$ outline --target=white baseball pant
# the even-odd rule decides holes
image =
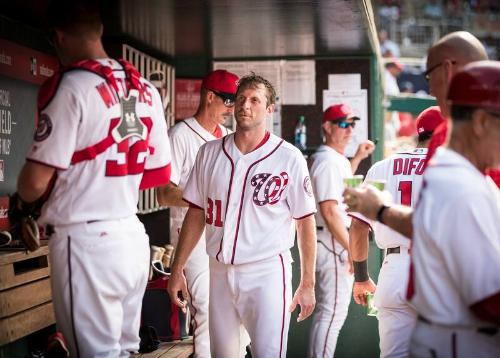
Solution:
[[[379,274],[376,292],[374,298],[374,304],[378,310],[377,316],[379,325],[380,347],[380,357],[409,357],[410,338],[416,323],[417,314],[414,308],[406,299],[406,293],[409,275],[410,256],[406,248],[400,247],[400,253],[394,253],[388,254],[385,258]]]
[[[257,262],[238,265],[225,265],[210,257],[210,333],[212,357],[223,358],[233,358],[239,356],[242,337],[242,325],[250,335],[252,353],[253,357],[286,357],[287,342],[290,317],[288,310],[292,300],[291,271],[291,254],[288,252]]]
[[[110,221],[101,221],[56,227],[49,241],[52,294],[58,330],[62,332],[68,343],[71,357],[128,357],[130,351],[139,350],[139,330],[142,301],[148,279],[149,263],[149,240],[142,224],[135,215],[127,218]]]
[[[187,261],[184,269],[189,293],[189,300],[192,317],[194,322],[193,326],[194,358],[210,358],[209,314],[209,261],[206,249],[205,237],[203,236],[195,247]]]
[[[309,340],[308,357],[333,357],[335,352],[338,336],[347,316],[349,304],[351,299],[354,276],[348,272],[348,256],[347,251],[343,251],[341,245],[335,242],[335,252],[326,247],[324,244],[318,241],[316,268],[316,307],[313,317]],[[324,235],[331,237],[328,231],[318,231],[317,236]]]
[[[418,320],[412,336],[410,347],[410,356],[416,358],[422,358],[427,357],[432,358],[436,357],[443,358],[469,357],[478,358],[487,358],[500,357],[500,331],[493,335],[479,332],[476,328],[463,328],[430,324]]]

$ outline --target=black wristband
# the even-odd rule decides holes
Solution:
[[[367,264],[367,260],[363,260],[365,261],[353,261],[354,275],[355,282],[364,282],[369,280],[368,269]]]
[[[385,210],[389,208],[391,206],[382,205],[379,209],[376,215],[376,220],[383,224],[384,224],[383,218],[383,214]]]

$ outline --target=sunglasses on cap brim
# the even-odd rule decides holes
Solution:
[[[233,107],[235,103],[235,95],[219,92],[212,90],[211,90],[215,95],[222,99],[223,103],[226,107]]]

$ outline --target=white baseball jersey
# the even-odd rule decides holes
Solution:
[[[371,180],[382,180],[386,181],[384,190],[390,193],[395,203],[408,206],[414,207],[418,200],[421,186],[425,159],[427,152],[427,148],[415,148],[414,150],[405,152],[400,152],[374,164],[368,172],[365,178],[365,183]],[[407,248],[410,246],[410,240],[387,226],[377,222],[370,220],[358,213],[349,214],[369,224],[375,231],[375,240],[379,248],[383,249],[392,248],[400,246]]]
[[[500,291],[500,195],[498,189],[491,179],[479,172],[466,158],[451,150],[440,147],[425,172],[423,186],[420,199],[413,215],[414,236],[412,249],[413,273],[413,285],[409,290],[414,292],[411,300],[420,315],[434,323],[447,326],[482,327],[488,324],[477,319],[468,307]]]
[[[159,95],[154,87],[142,77],[137,100],[131,95],[132,91],[123,90],[126,85],[124,68],[115,60],[103,59],[98,63],[112,69],[121,96],[131,96],[125,105],[132,109],[121,118],[121,105],[113,86],[98,74],[80,69],[73,69],[63,73],[57,88],[53,90],[53,97],[42,110],[34,142],[27,156],[27,160],[37,162],[57,169],[57,177],[49,198],[43,209],[39,222],[56,225],[65,225],[96,220],[111,220],[135,215],[139,189],[156,186],[167,183],[170,172],[170,150],[166,124]],[[137,135],[127,134],[130,128],[136,130]],[[136,101],[134,112],[132,101]]]
[[[409,254],[410,240],[386,226],[378,222],[369,220],[360,214],[353,213],[350,215],[366,222],[375,230],[375,240],[378,246],[383,249],[400,247],[400,252],[395,254],[389,254],[385,258],[379,274],[376,292],[374,298],[374,303],[378,310],[378,316],[381,357],[405,357],[409,355],[409,345],[411,335],[416,323],[417,315],[414,308],[406,301],[406,294],[409,275],[410,256]],[[397,153],[373,165],[366,175],[365,182],[372,180],[385,180],[385,191],[389,193],[396,203],[411,206],[416,204],[420,191],[422,180],[423,169],[427,148],[416,148],[412,151]]]
[[[348,272],[347,253],[338,241],[333,241],[332,237],[319,210],[319,203],[330,200],[336,200],[345,228],[351,224],[346,212],[346,206],[343,202],[342,195],[344,188],[343,179],[352,177],[352,170],[350,162],[346,157],[327,145],[321,145],[311,157],[310,170],[313,188],[318,208],[316,219],[318,228],[317,235],[318,245],[316,261],[316,292],[317,302],[315,311],[313,315],[309,341],[308,357],[333,356],[335,351],[339,333],[346,319],[352,291],[353,275]]]
[[[311,166],[310,170],[311,174],[313,190],[318,204],[318,211],[316,215],[316,222],[318,227],[323,227],[323,230],[328,231],[324,220],[319,210],[319,203],[324,201],[333,200],[337,201],[338,207],[346,227],[350,225],[350,218],[346,212],[347,205],[343,203],[342,194],[344,190],[344,186],[343,179],[352,177],[352,168],[350,162],[344,155],[339,153],[334,149],[326,145],[321,145],[311,157]],[[331,236],[329,235],[318,235],[318,240],[324,244],[331,250],[333,250]]]
[[[40,118],[33,145],[27,159],[56,168],[56,179],[48,200],[43,208],[40,222],[54,224],[55,230],[49,239],[52,294],[57,324],[67,339],[71,356],[128,356],[128,352],[139,349],[140,307],[147,281],[149,249],[148,240],[144,227],[135,214],[139,189],[168,183],[170,172],[170,150],[166,125],[159,96],[155,88],[141,77],[129,63],[106,59],[83,61],[54,76],[40,90],[39,102]],[[116,319],[116,312],[122,313],[126,320]]]
[[[185,266],[184,271],[190,296],[189,301],[192,314],[195,323],[193,329],[193,338],[195,357],[210,357],[209,312],[209,265],[204,234],[192,252]],[[229,130],[222,125],[218,125],[218,133],[210,133],[203,128],[195,118],[191,117],[178,123],[168,131],[172,153],[172,167],[171,182],[183,190],[193,167],[199,149],[204,143],[217,139],[216,135],[221,136],[228,134]],[[181,228],[187,211],[186,207],[171,206],[170,211],[170,240],[173,245],[177,245]]]
[[[190,174],[195,162],[196,156],[200,147],[207,142],[217,139],[214,133],[210,133],[200,125],[198,121],[193,116],[178,123],[169,130],[169,136],[172,153],[172,171],[170,181],[181,189],[185,187]],[[171,223],[171,234],[178,238],[178,230],[182,225],[187,209],[183,207],[170,207]],[[219,124],[220,133],[224,136],[230,133],[229,129]]]
[[[207,253],[218,261],[227,264],[241,264],[259,261],[279,254],[289,250],[294,245],[294,230],[293,219],[302,218],[315,213],[315,204],[306,163],[300,151],[282,139],[272,134],[266,133],[266,137],[254,151],[243,155],[234,143],[234,134],[230,134],[221,139],[209,142],[200,148],[194,167],[184,191],[184,199],[205,211],[206,219],[206,229]]]

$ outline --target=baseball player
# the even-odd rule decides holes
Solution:
[[[343,179],[352,177],[353,169],[350,162],[343,154],[345,149],[352,137],[357,118],[346,104],[338,104],[329,107],[323,114],[322,126],[325,137],[325,144],[321,145],[311,158],[311,178],[318,209],[316,216],[317,226],[318,251],[316,265],[316,278],[317,308],[314,314],[310,335],[308,357],[333,357],[339,332],[347,316],[353,280],[348,252],[349,245],[347,228],[350,220],[341,201],[341,197],[344,186]],[[368,141],[361,144],[355,156],[356,166],[374,150],[374,144]]]
[[[436,96],[437,102],[444,117],[449,118],[449,111],[447,107],[446,97],[449,84],[455,73],[471,62],[484,60],[488,58],[484,47],[480,41],[469,32],[459,31],[446,35],[435,43],[429,50],[427,61],[427,70],[424,75],[428,81],[431,93]],[[385,225],[411,239],[413,233],[412,220],[413,209],[405,206],[394,205],[383,211]],[[451,125],[449,119],[435,130],[429,144],[426,162],[430,159],[438,146],[446,144],[447,130]],[[366,212],[374,211],[378,202],[376,194],[369,191],[362,198],[355,192],[350,194],[354,200],[362,199],[363,204],[357,206]],[[493,172],[488,167],[487,172],[496,178],[500,177],[497,170]],[[496,183],[500,188],[500,182]]]
[[[500,275],[500,192],[490,178],[483,175],[486,168],[500,168],[500,108],[499,99],[500,63],[496,61],[479,61],[467,66],[452,79],[448,94],[453,124],[449,149],[439,149],[426,171],[420,200],[413,217],[414,237],[412,258],[414,271],[409,289],[411,300],[418,312],[419,318],[412,341],[412,355],[421,356],[432,349],[438,356],[449,357],[456,356],[495,357],[500,356],[500,311]]]
[[[71,357],[125,356],[139,348],[139,331],[141,304],[147,281],[149,256],[148,238],[142,225],[135,215],[139,189],[167,184],[170,174],[170,150],[160,97],[154,87],[139,75],[138,71],[129,63],[108,58],[101,44],[102,27],[97,6],[88,1],[54,1],[49,6],[49,22],[52,26],[51,39],[64,68],[43,85],[40,91],[38,104],[40,117],[33,144],[18,180],[18,193],[25,207],[37,200],[45,193],[51,192],[43,207],[39,223],[47,228],[49,239],[52,295],[58,329],[62,331],[68,343]]]
[[[500,107],[498,103],[500,74],[500,63],[496,61],[478,61],[467,65],[452,78],[447,98],[451,105],[452,131],[448,148],[439,148],[424,174],[421,194],[413,216],[413,237],[408,295],[418,314],[418,320],[411,341],[410,352],[413,357],[496,357],[500,355],[499,329],[500,325],[500,275],[500,193],[491,178],[483,174],[486,168],[500,168]],[[391,205],[372,187],[345,190],[344,197],[351,210],[362,211],[365,216],[384,222]]]
[[[188,208],[188,203],[182,200],[183,191],[195,161],[197,152],[202,145],[229,133],[227,128],[222,125],[227,117],[233,115],[234,109],[234,102],[238,79],[236,75],[224,70],[218,70],[210,72],[203,80],[199,106],[195,115],[178,123],[168,131],[172,152],[172,172],[171,181],[167,186],[157,189],[158,202],[163,205],[169,205],[171,216],[170,237],[173,245],[177,246],[181,226]],[[189,301],[194,322],[194,351],[195,357],[210,357],[210,347],[208,313],[209,292],[209,266],[204,235],[202,237],[191,254],[184,269],[189,291]]]
[[[353,288],[353,297],[358,304],[366,305],[366,292],[375,292],[374,303],[378,310],[378,314],[381,357],[408,357],[411,334],[416,323],[416,313],[414,307],[406,301],[406,291],[408,282],[410,258],[409,253],[411,240],[385,226],[367,219],[360,214],[352,213],[353,218],[349,232],[350,240],[350,250],[354,268],[355,280]],[[373,165],[368,172],[365,179],[365,183],[375,180],[385,182],[385,190],[390,193],[397,203],[414,207],[417,201],[422,181],[423,166],[429,140],[435,128],[445,120],[438,107],[434,106],[423,111],[416,119],[416,124],[418,135],[418,145],[414,150],[397,153]],[[368,275],[367,265],[368,253],[368,234],[371,227],[375,229],[375,240],[379,248],[385,251],[385,258],[380,272],[376,292],[375,285]]]
[[[205,227],[206,247],[210,262],[210,338],[213,357],[234,357],[239,354],[240,326],[245,327],[251,338],[252,355],[258,357],[285,357],[290,314],[298,303],[301,307],[299,321],[308,317],[314,308],[314,267],[316,247],[314,212],[315,205],[306,163],[300,151],[282,139],[266,131],[266,120],[273,112],[277,94],[271,84],[262,77],[253,74],[240,79],[235,102],[236,132],[205,144],[200,148],[192,172],[184,190],[184,200],[191,203],[182,227],[168,290],[173,301],[182,307],[186,303],[177,295],[188,296],[183,270],[190,253],[196,245]],[[298,234],[299,250],[301,257],[301,281],[292,301],[291,282],[291,260],[290,249],[294,243],[294,219]]]

